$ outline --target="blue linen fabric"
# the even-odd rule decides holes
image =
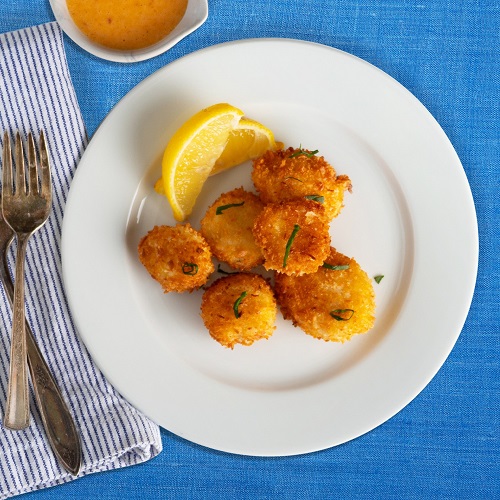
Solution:
[[[130,66],[102,61],[84,52],[67,38],[65,43],[70,71],[87,129],[91,135],[121,97],[148,75],[172,61],[195,50],[225,41],[258,37],[284,37],[314,41],[344,50],[364,59],[388,73],[416,95],[440,123],[458,153],[470,183],[478,216],[480,251],[477,284],[471,308],[459,340],[441,370],[415,400],[386,423],[367,434],[338,447],[297,457],[259,458],[235,456],[199,447],[162,430],[163,452],[151,461],[121,470],[92,475],[73,482],[27,495],[36,498],[155,498],[322,499],[326,498],[443,499],[500,499],[500,383],[499,338],[500,324],[499,191],[500,183],[499,112],[500,66],[500,6],[496,0],[430,1],[328,0],[253,0],[209,0],[209,18],[203,26],[162,56]],[[0,32],[53,20],[48,1],[8,0],[3,3],[0,18]],[[297,65],[307,66],[307,61],[297,61]]]

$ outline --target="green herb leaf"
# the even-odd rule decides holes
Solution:
[[[246,297],[247,293],[247,291],[244,291],[234,303],[233,308],[234,313],[236,318],[238,318],[242,315],[241,314],[238,310],[239,306],[244,298]]]
[[[286,267],[287,262],[291,247],[294,240],[297,234],[301,227],[297,224],[295,224],[292,232],[291,235],[288,240],[286,245],[284,258],[283,263],[283,267]]]
[[[240,203],[230,204],[229,204],[217,207],[216,211],[216,215],[220,215],[222,214],[224,210],[234,207],[238,207],[244,205],[244,201]]]
[[[374,279],[378,285],[381,282],[384,277],[384,275],[378,275],[374,277]]]
[[[292,158],[297,157],[301,155],[303,155],[309,158],[310,158],[315,155],[320,151],[318,150],[311,151],[303,150],[301,146],[300,146],[298,151],[295,152],[290,155],[289,158]]]
[[[349,264],[345,265],[332,265],[325,262],[325,263],[322,264],[322,268],[323,267],[330,270],[345,270],[349,269]]]
[[[318,195],[306,195],[305,198],[309,200],[315,201],[319,203],[324,203],[324,196]]]
[[[330,311],[330,316],[334,319],[338,321],[347,321],[352,318],[353,315],[355,311],[351,309],[338,309]]]
[[[199,268],[197,264],[188,262],[185,262],[182,267],[182,271],[185,275],[189,275],[193,276],[197,274]]]

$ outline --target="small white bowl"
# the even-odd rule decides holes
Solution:
[[[133,50],[120,50],[108,48],[94,42],[79,30],[68,11],[66,0],[50,0],[51,7],[57,21],[65,33],[76,43],[85,50],[94,55],[101,58],[112,61],[126,63],[131,63],[145,60],[164,53],[203,24],[207,18],[208,14],[208,0],[188,0],[187,8],[184,16],[175,29],[164,38],[155,44],[141,49]]]

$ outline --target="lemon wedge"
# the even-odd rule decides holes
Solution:
[[[230,133],[237,125],[243,115],[242,111],[226,103],[220,103],[201,110],[185,122],[174,134],[165,148],[162,163],[162,180],[164,192],[170,203],[176,221],[183,221],[191,213],[197,198],[216,161],[221,155],[226,145]]]
[[[230,132],[226,146],[221,155],[215,163],[210,175],[213,175],[260,156],[269,149],[273,150],[277,148],[273,132],[259,122],[246,118],[241,118],[236,127]]]
[[[283,147],[283,143],[275,141],[273,132],[259,122],[243,117],[239,121],[229,133],[226,144],[222,152],[213,165],[210,170],[209,175],[213,175],[229,169],[246,161],[254,159],[262,155],[265,151],[278,149]],[[158,194],[165,195],[170,199],[165,190],[163,174],[155,183],[154,188]],[[201,181],[200,190],[206,179],[206,171],[204,171]],[[184,216],[179,212],[179,216],[184,218],[189,214],[184,211]],[[221,105],[216,105],[202,111],[210,110],[216,106],[223,106]],[[167,151],[165,149],[163,164],[165,164],[165,158]],[[208,122],[207,127],[214,126]],[[193,201],[193,207],[197,196],[199,191]],[[176,218],[178,220],[184,220]]]

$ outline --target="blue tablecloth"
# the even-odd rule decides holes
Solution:
[[[258,499],[273,498],[301,499],[348,498],[412,498],[489,499],[500,498],[500,368],[499,351],[500,315],[500,147],[500,8],[496,0],[430,1],[426,2],[362,0],[253,0],[210,0],[208,22],[165,54],[148,61],[130,65],[107,62],[90,55],[65,38],[68,63],[87,129],[90,136],[121,97],[149,74],[187,53],[224,41],[258,37],[288,37],[319,42],[357,55],[388,73],[416,95],[440,123],[460,157],[472,189],[479,225],[480,249],[478,279],[470,313],[455,348],[435,378],[413,402],[386,423],[358,439],[332,449],[297,457],[279,458],[252,458],[219,453],[188,442],[162,429],[163,453],[146,463],[110,472],[94,474],[63,485],[29,494],[25,498],[142,498]],[[48,0],[5,0],[0,11],[0,33],[54,20]]]

